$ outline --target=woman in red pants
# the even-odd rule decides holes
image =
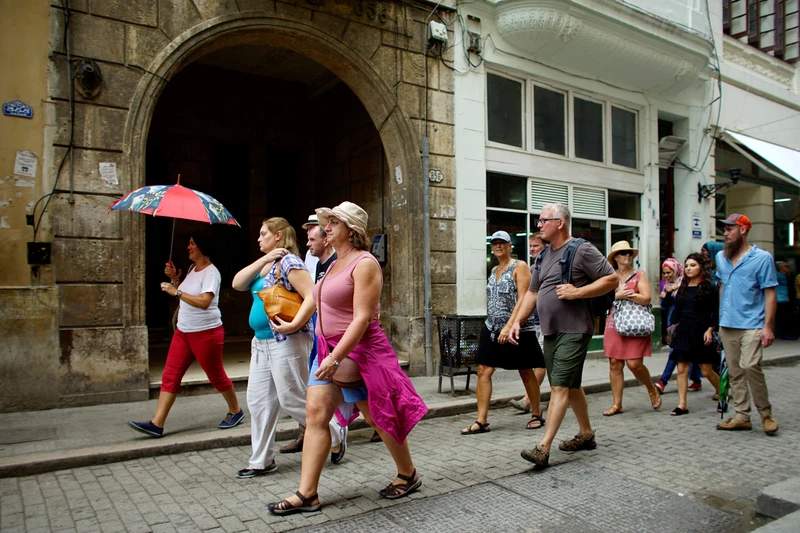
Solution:
[[[221,282],[221,275],[211,261],[213,243],[210,238],[195,234],[188,243],[189,259],[194,263],[183,282],[179,282],[180,271],[176,271],[171,261],[166,264],[165,273],[172,281],[161,283],[161,291],[179,299],[177,328],[173,336],[162,377],[162,384],[155,416],[148,422],[129,421],[128,425],[135,430],[155,438],[162,438],[165,421],[180,389],[181,380],[192,362],[196,359],[205,372],[213,386],[222,394],[228,405],[228,414],[218,425],[218,429],[227,429],[238,425],[244,418],[244,413],[240,407],[233,386],[224,369],[222,361],[224,334],[218,302]]]

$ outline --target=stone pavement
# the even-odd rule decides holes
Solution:
[[[277,517],[268,514],[265,504],[293,493],[298,484],[301,455],[278,456],[278,471],[252,480],[237,480],[234,473],[247,464],[249,445],[150,457],[0,480],[0,531],[274,531],[307,528],[311,531],[705,531],[750,531],[768,521],[753,515],[759,489],[800,474],[800,411],[797,407],[796,383],[800,380],[800,362],[765,370],[774,410],[782,427],[776,436],[766,437],[755,414],[753,432],[727,433],[713,428],[719,419],[709,389],[689,394],[689,415],[675,418],[668,414],[678,401],[674,389],[666,393],[663,409],[653,412],[643,386],[625,390],[625,413],[608,419],[599,414],[612,403],[608,392],[589,395],[589,406],[598,441],[597,450],[572,454],[553,450],[550,469],[535,473],[519,455],[520,449],[536,444],[540,431],[524,430],[527,417],[507,408],[490,411],[491,433],[461,437],[458,432],[475,418],[474,412],[423,420],[408,438],[424,484],[419,492],[398,501],[381,500],[377,493],[394,475],[393,464],[384,446],[368,442],[370,430],[353,431],[345,461],[324,470],[320,488],[322,513]],[[568,438],[578,430],[573,415],[568,414],[558,438]]]
[[[155,411],[156,400],[30,412],[0,414],[0,477],[27,475],[56,470],[173,453],[249,445],[250,433],[248,420],[237,428],[222,431],[215,428],[226,412],[224,400],[217,394],[179,397],[167,422],[164,439],[152,439],[134,432],[125,425],[126,420],[149,420]],[[476,402],[474,393],[476,376],[471,377],[470,392],[464,391],[465,378],[456,377],[456,396],[449,395],[449,378],[442,379],[443,393],[437,393],[438,377],[414,377],[412,382],[430,409],[429,417],[448,416],[475,410]],[[505,407],[509,400],[519,398],[525,393],[516,371],[497,371],[493,381],[493,408]],[[588,393],[609,390],[607,359],[600,354],[588,358],[584,372],[584,386]],[[765,365],[800,360],[800,342],[779,341],[765,351]],[[645,360],[654,378],[661,375],[667,355],[665,351]],[[278,440],[292,438],[298,425],[286,418],[278,427]],[[246,412],[246,393],[239,392],[239,400]],[[542,388],[546,400],[549,396],[549,387],[546,379]],[[355,420],[351,428],[365,427],[363,419]],[[626,370],[627,385],[637,384]],[[667,390],[675,390],[673,380]]]

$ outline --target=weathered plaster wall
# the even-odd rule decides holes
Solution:
[[[46,176],[44,130],[47,119],[46,92],[49,21],[50,11],[46,2],[35,2],[21,4],[12,0],[0,0],[0,48],[3,52],[4,75],[0,78],[0,104],[19,100],[33,108],[33,119],[0,115],[0,257],[0,392],[0,412],[55,406],[58,401],[57,381],[58,369],[58,294],[54,287],[52,266],[31,268],[27,262],[27,243],[33,240],[33,228],[27,225],[26,215],[33,212],[33,206],[48,188],[42,176]],[[13,172],[17,150],[32,151],[39,160],[34,177],[19,176]],[[38,234],[39,241],[49,241],[49,234],[45,229]]]

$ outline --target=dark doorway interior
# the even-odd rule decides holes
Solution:
[[[220,226],[177,220],[172,254],[175,264],[185,273],[190,265],[185,248],[193,232],[213,232],[218,252],[212,260],[223,276],[220,303],[226,335],[226,368],[232,378],[246,378],[251,332],[248,322],[252,296],[230,289],[232,278],[238,271],[258,257],[257,236],[264,218],[282,215],[295,227],[302,256],[305,252],[306,235],[301,226],[316,206],[335,205],[347,198],[358,203],[373,214],[383,214],[383,193],[386,177],[383,148],[375,125],[354,93],[325,68],[301,55],[270,47],[246,46],[217,51],[186,67],[170,81],[158,101],[149,132],[147,149],[146,184],[175,183],[179,173],[181,185],[206,192],[224,203],[242,227]],[[161,292],[158,284],[165,279],[163,271],[170,252],[172,219],[153,217],[146,222],[147,261],[145,278],[146,320],[150,336],[151,387],[158,387],[171,332],[176,302]],[[205,377],[198,368],[196,379],[203,383]]]

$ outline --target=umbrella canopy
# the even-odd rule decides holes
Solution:
[[[131,192],[110,206],[108,210],[127,210],[146,214],[192,220],[214,224],[223,224],[240,226],[231,214],[219,201],[204,193],[176,184],[174,185],[158,185],[146,186]]]
[[[713,332],[714,341],[719,352],[720,356],[719,381],[719,397],[718,410],[721,414],[721,418],[724,418],[724,414],[728,409],[728,401],[730,389],[730,386],[728,370],[724,348],[717,332]]]

